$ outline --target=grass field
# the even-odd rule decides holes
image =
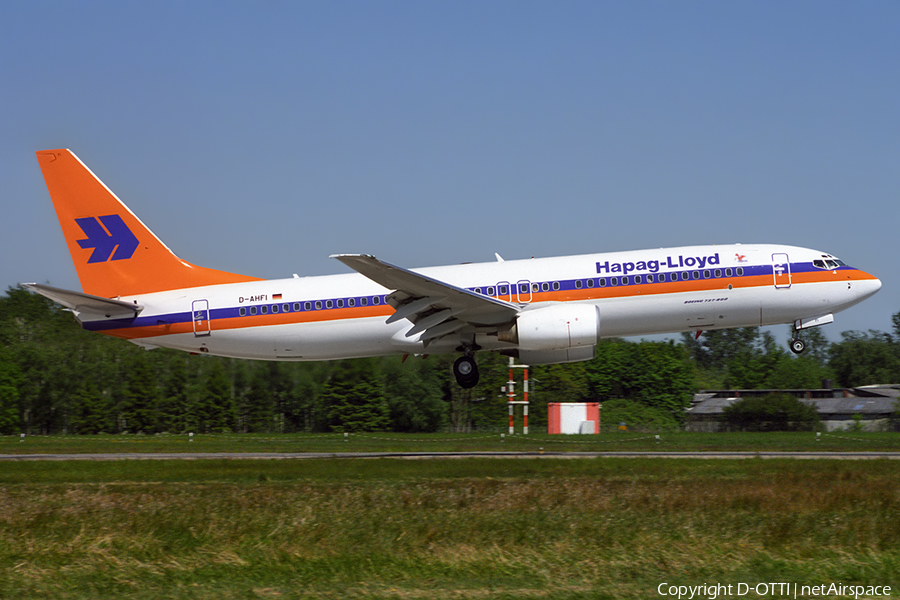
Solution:
[[[340,434],[197,434],[192,438],[187,435],[97,435],[75,436],[0,436],[0,454],[64,453],[173,452],[380,452],[527,451],[568,452],[591,451],[848,451],[900,451],[900,433],[863,433],[817,434],[813,432],[719,433],[664,432],[659,434],[630,432],[607,432],[597,435],[559,435],[537,434],[508,436],[497,433],[455,434],[394,434],[390,433]]]
[[[0,462],[0,598],[659,598],[657,586],[772,582],[891,585],[895,596],[900,588],[900,461],[575,459],[503,460],[475,458],[460,460],[247,460]],[[198,437],[191,448],[218,449],[217,444]],[[244,441],[267,451],[274,442]],[[17,444],[36,445],[39,440],[30,438]]]

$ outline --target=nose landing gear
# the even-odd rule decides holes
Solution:
[[[463,355],[456,360],[453,367],[453,372],[457,382],[461,387],[466,389],[474,387],[479,382],[479,372],[477,364],[472,356],[468,355]]]
[[[800,332],[803,324],[802,320],[795,320],[793,326],[792,339],[789,346],[791,351],[795,354],[799,355],[805,350],[806,344],[800,337]]]

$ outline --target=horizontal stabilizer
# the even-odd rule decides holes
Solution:
[[[21,286],[42,295],[64,306],[79,315],[84,314],[98,317],[113,318],[130,318],[134,317],[143,310],[143,306],[135,303],[131,303],[53,287],[41,284],[27,283]]]

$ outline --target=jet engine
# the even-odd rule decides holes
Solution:
[[[595,346],[599,336],[599,308],[591,304],[566,303],[534,308],[522,311],[512,325],[498,333],[498,340],[518,345],[517,357],[526,364],[548,364],[586,360],[593,358]]]

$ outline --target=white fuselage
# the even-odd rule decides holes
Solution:
[[[825,253],[797,247],[774,245],[722,245],[634,251],[422,268],[413,271],[454,286],[520,305],[522,313],[563,303],[594,304],[599,315],[598,338],[657,334],[791,323],[799,328],[831,322],[831,316],[873,295],[882,285],[876,277],[847,266]],[[459,345],[459,336],[450,335],[425,343],[418,335],[406,336],[413,324],[406,319],[385,323],[394,312],[389,290],[358,273],[215,285],[148,294],[121,300],[134,301],[145,307],[135,319],[88,319],[87,315],[79,315],[85,328],[124,338],[147,347],[165,347],[229,357],[271,360],[323,360],[398,354],[455,352]],[[492,327],[476,327],[472,332],[475,345],[482,350],[515,350],[516,344],[501,339]]]

